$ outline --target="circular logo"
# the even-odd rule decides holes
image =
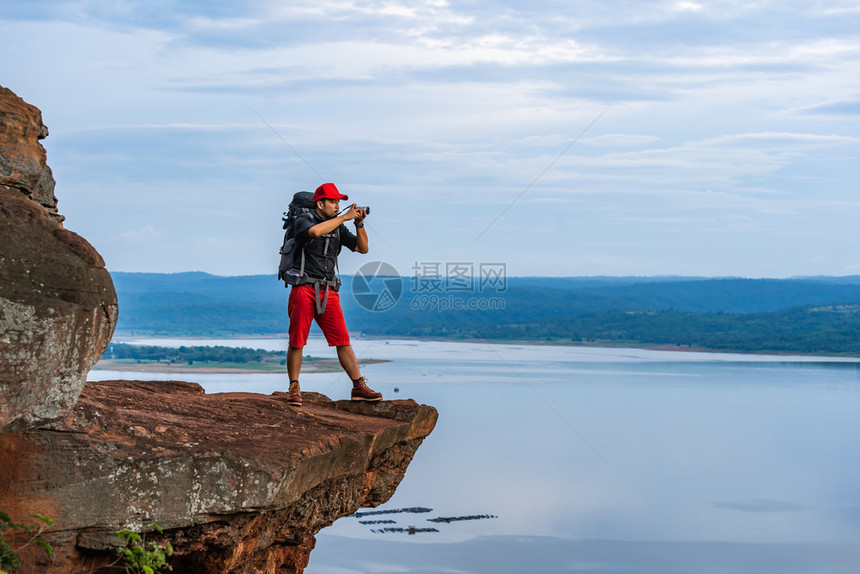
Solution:
[[[385,262],[375,261],[362,265],[353,277],[352,284],[352,294],[357,303],[363,308],[370,311],[385,311],[393,307],[399,300],[403,291],[403,281],[397,270],[391,265]]]

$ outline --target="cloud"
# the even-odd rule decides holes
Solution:
[[[201,30],[217,30],[221,31],[230,30],[245,30],[262,24],[262,20],[250,18],[217,18],[202,16],[191,17],[187,21],[191,27]]]
[[[824,14],[831,16],[843,17],[847,15],[849,16],[857,14],[860,14],[860,6],[851,0],[849,0],[840,4],[838,1],[835,6],[829,6],[824,8]]]
[[[807,509],[806,506],[790,502],[766,499],[756,499],[744,502],[724,503],[715,503],[715,507],[722,509],[733,510],[751,513],[772,513],[801,512]]]
[[[118,239],[126,243],[141,244],[149,243],[154,240],[163,240],[171,235],[164,230],[156,228],[153,224],[147,224],[137,229],[124,231],[118,235]]]
[[[843,115],[860,115],[860,98],[855,99],[849,99],[825,102],[809,106],[792,109],[791,112],[801,114]]]
[[[681,1],[676,3],[676,10],[683,12],[699,12],[704,10],[704,5],[695,2],[685,1]]]
[[[643,146],[660,143],[661,139],[655,136],[632,134],[609,134],[582,139],[582,143],[587,145],[605,147],[626,147]]]

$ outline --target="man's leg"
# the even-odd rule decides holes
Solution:
[[[298,347],[289,346],[287,352],[287,370],[290,381],[294,381],[299,380],[300,373],[303,357],[303,348]]]
[[[302,401],[299,380],[299,376],[301,368],[303,347],[298,347],[288,346],[287,355],[287,370],[289,378],[289,389],[287,401],[291,406],[302,406]]]
[[[303,286],[291,288],[288,305],[288,314],[290,319],[289,330],[289,343],[287,353],[287,370],[289,381],[289,393],[287,399],[288,403],[293,406],[301,406],[302,402],[299,381],[303,349],[307,341],[308,334],[314,313],[313,292],[308,290]]]
[[[374,391],[367,386],[366,381],[361,375],[357,358],[350,344],[348,332],[345,323],[338,293],[332,290],[329,294],[329,299],[324,313],[315,315],[315,319],[323,332],[329,345],[336,347],[338,358],[341,365],[352,381],[353,387],[350,400],[380,401],[383,395]]]
[[[342,367],[353,382],[361,377],[358,361],[352,348],[351,345],[342,345],[336,347],[338,358]]]
[[[351,394],[351,400],[374,401],[378,401],[382,399],[382,394],[374,391],[367,386],[365,378],[361,376],[358,362],[351,345],[342,345],[336,347],[339,360],[342,366],[352,381],[353,387]]]

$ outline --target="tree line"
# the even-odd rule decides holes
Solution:
[[[282,360],[284,354],[260,349],[220,346],[181,346],[177,348],[111,343],[101,358],[106,359],[127,359],[151,362],[171,362],[192,364],[196,362],[223,363],[257,363],[274,360]]]

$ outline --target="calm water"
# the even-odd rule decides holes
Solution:
[[[440,414],[436,430],[423,444],[395,496],[379,510],[424,507],[433,511],[343,518],[320,534],[307,574],[338,574],[366,572],[702,572],[860,572],[860,362],[817,358],[460,343],[354,340],[358,356],[394,361],[363,368],[372,386],[389,398],[410,398],[436,406]],[[194,380],[211,393],[237,390],[267,393],[286,388],[286,375],[142,375],[138,378]],[[343,374],[303,375],[303,389],[323,392],[335,399],[348,397],[349,382]],[[147,345],[229,344],[284,350],[285,340],[202,341],[147,339]],[[322,340],[311,340],[307,354],[334,356]],[[93,370],[90,379],[131,378],[138,375]],[[429,518],[485,516],[447,523],[429,522]],[[437,532],[381,532],[385,528],[410,528]],[[388,520],[394,523],[360,524],[369,520]]]

